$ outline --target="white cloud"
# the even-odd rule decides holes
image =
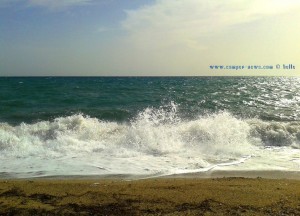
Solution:
[[[165,46],[164,47],[183,45],[198,49],[202,49],[201,37],[214,33],[219,33],[233,26],[251,22],[262,19],[269,16],[285,13],[294,7],[300,7],[300,1],[296,0],[227,0],[225,1],[215,0],[157,0],[153,5],[145,6],[139,9],[126,11],[127,17],[122,24],[123,28],[130,34],[132,40],[138,47],[146,49]]]
[[[291,62],[298,56],[295,50],[299,50],[298,39],[300,32],[297,28],[299,21],[300,0],[228,0],[224,1],[218,0],[155,0],[153,4],[144,6],[137,9],[126,11],[127,16],[122,23],[122,28],[128,33],[114,46],[112,59],[116,59],[116,65],[120,65],[120,70],[134,71],[138,74],[143,72],[158,75],[180,75],[211,74],[207,67],[211,64],[272,64],[278,62]],[[228,72],[228,74],[241,75],[240,72]],[[228,71],[220,71],[218,75],[223,75]],[[254,71],[248,71],[248,75],[253,75]],[[263,75],[270,75],[269,70]],[[261,75],[261,70],[255,73]]]

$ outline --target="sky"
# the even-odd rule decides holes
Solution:
[[[261,76],[300,76],[300,0],[139,0],[0,0],[0,76]],[[267,69],[263,67],[272,65],[273,69]],[[214,66],[224,66],[224,70]],[[263,69],[254,69],[260,65]]]

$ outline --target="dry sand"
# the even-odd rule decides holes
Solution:
[[[300,215],[300,180],[288,180],[253,178],[214,178],[210,179],[188,178],[161,178],[159,179],[140,180],[130,181],[101,179],[103,180],[89,179],[73,180],[67,179],[63,180],[51,179],[19,180],[4,180],[0,181],[0,215]]]

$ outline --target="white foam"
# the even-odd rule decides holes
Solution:
[[[140,113],[130,123],[107,122],[79,114],[66,117],[57,118],[53,121],[43,121],[33,124],[22,124],[14,127],[4,123],[0,124],[0,169],[3,174],[13,174],[17,177],[27,177],[51,175],[97,175],[120,174],[151,175],[166,175],[180,173],[205,172],[213,169],[254,170],[276,169],[289,170],[299,170],[299,143],[300,125],[296,123],[266,122],[255,119],[244,120],[237,118],[226,112],[218,113],[200,117],[193,120],[180,119],[177,115],[177,106],[172,103],[172,105],[158,109],[149,108]]]

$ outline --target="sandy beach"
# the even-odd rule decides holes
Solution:
[[[194,178],[190,176],[189,178],[178,177],[162,178],[130,181],[122,179],[37,179],[15,180],[0,180],[0,215],[300,215],[300,180],[284,179],[245,178],[241,177],[206,178]]]

